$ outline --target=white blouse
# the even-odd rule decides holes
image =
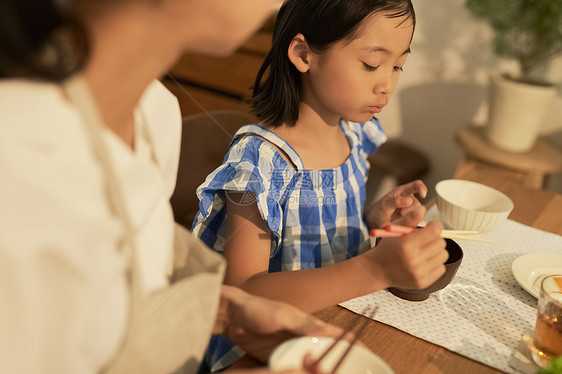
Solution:
[[[118,349],[125,330],[128,316],[128,293],[125,275],[125,260],[118,250],[124,235],[121,221],[111,213],[108,203],[105,178],[101,166],[95,157],[79,112],[65,97],[59,85],[21,80],[0,80],[0,373],[96,373],[107,364]],[[109,129],[103,130],[103,137],[117,172],[136,234],[142,291],[147,293],[166,285],[172,259],[173,235],[173,217],[169,201],[175,185],[180,144],[181,118],[176,98],[159,82],[154,82],[145,90],[137,110],[135,147],[133,151]],[[141,116],[146,124],[144,132],[139,125]]]

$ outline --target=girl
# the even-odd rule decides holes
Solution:
[[[288,0],[280,10],[273,36],[273,45],[257,77],[251,106],[262,123],[242,127],[235,136],[223,164],[211,174],[199,189],[200,207],[192,231],[212,248],[224,254],[228,262],[225,281],[251,293],[289,302],[306,311],[313,312],[352,298],[393,286],[405,288],[424,288],[442,276],[447,255],[444,240],[438,236],[442,226],[436,222],[401,238],[383,239],[376,248],[370,249],[368,229],[394,223],[414,226],[423,219],[425,211],[414,195],[425,197],[427,190],[421,180],[399,187],[368,208],[364,209],[366,180],[369,167],[367,156],[386,140],[385,135],[374,115],[382,110],[390,98],[408,54],[415,24],[415,14],[410,0]],[[211,359],[218,360],[229,348],[215,341]],[[268,68],[269,76],[262,82]]]

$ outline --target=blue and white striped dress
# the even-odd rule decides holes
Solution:
[[[244,125],[236,134],[222,165],[209,175],[196,192],[201,203],[192,228],[193,233],[214,250],[222,253],[226,238],[227,205],[228,191],[251,191],[241,203],[256,204],[271,233],[269,272],[309,269],[332,265],[353,257],[369,249],[369,237],[367,227],[363,220],[364,205],[366,198],[366,182],[370,165],[366,158],[387,139],[377,119],[364,123],[341,121],[340,126],[349,141],[351,152],[347,160],[337,168],[321,170],[306,170],[300,157],[289,144],[273,132],[259,125]],[[221,361],[217,367],[230,364],[221,359],[232,345],[219,344],[218,339],[214,338],[207,356],[212,366]]]

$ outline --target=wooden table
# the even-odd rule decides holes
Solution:
[[[371,350],[387,362],[397,374],[404,373],[453,373],[457,374],[470,373],[500,373],[500,371],[408,334],[392,327],[376,321],[370,321],[364,332],[362,340]],[[470,180],[489,185],[505,193],[514,201],[515,207],[509,218],[526,225],[562,235],[562,196],[546,191],[534,189],[494,173],[475,168],[460,168],[454,178]],[[357,328],[365,318],[339,306],[332,306],[315,314],[321,319],[350,330]],[[258,362],[249,358],[243,358],[233,368],[248,368],[261,366]]]
[[[525,153],[513,153],[504,151],[494,147],[487,142],[484,135],[484,127],[469,126],[460,127],[456,133],[456,139],[463,149],[464,153],[464,160],[462,160],[460,166],[467,164],[473,164],[480,168],[498,173],[520,181],[524,184],[533,188],[542,189],[545,183],[545,180],[549,175],[562,172],[562,151],[544,137],[539,137],[531,150]]]

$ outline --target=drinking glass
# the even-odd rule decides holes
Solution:
[[[537,319],[533,341],[534,348],[533,351],[533,359],[539,366],[543,367],[552,359],[562,355],[562,274],[557,275],[552,275],[544,278],[541,284],[540,297],[539,296]]]

